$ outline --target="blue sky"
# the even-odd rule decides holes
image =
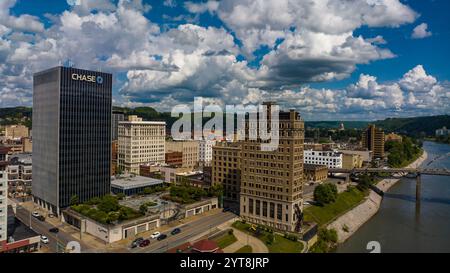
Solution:
[[[70,59],[78,67],[108,71],[114,74],[114,104],[126,106],[151,106],[161,111],[169,111],[177,104],[192,104],[195,96],[205,96],[208,102],[222,104],[259,103],[265,100],[278,100],[282,107],[298,109],[307,120],[368,120],[396,116],[410,116],[448,114],[450,98],[450,72],[448,68],[450,38],[449,19],[450,1],[440,0],[354,0],[314,0],[311,5],[304,1],[282,0],[257,0],[200,1],[84,0],[55,1],[51,0],[5,0],[0,3],[0,92],[0,107],[32,105],[32,73]]]

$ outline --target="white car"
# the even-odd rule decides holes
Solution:
[[[46,244],[50,243],[49,242],[49,239],[45,236],[41,235],[40,238],[41,243]]]
[[[153,239],[158,238],[161,234],[161,233],[157,231],[155,232],[151,235],[152,240]]]
[[[40,215],[38,212],[34,211],[33,213],[32,211],[32,216],[35,217],[39,217]]]

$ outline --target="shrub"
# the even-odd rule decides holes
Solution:
[[[234,230],[232,229],[231,228],[228,232],[229,235],[233,235]]]

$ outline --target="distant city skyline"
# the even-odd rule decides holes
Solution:
[[[174,105],[185,104],[192,106],[194,96],[202,96],[209,102],[223,104],[255,104],[271,100],[277,101],[283,109],[294,108],[307,120],[375,120],[390,117],[406,117],[445,114],[450,113],[450,72],[448,66],[450,37],[447,14],[450,5],[448,1],[390,0],[349,2],[340,0],[326,1],[246,1],[176,1],[108,0],[34,1],[5,0],[0,5],[0,107],[32,106],[32,75],[38,71],[70,62],[77,67],[114,73],[113,104],[120,106],[150,106],[161,112],[169,112]]]

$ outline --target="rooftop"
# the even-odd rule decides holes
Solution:
[[[116,176],[112,177],[111,182],[111,186],[125,190],[130,189],[143,187],[152,186],[156,185],[163,184],[163,180],[146,177],[133,175],[119,175],[121,176]]]
[[[28,165],[32,165],[32,154],[30,153],[24,153],[22,154],[17,154],[10,156],[9,160],[12,166],[13,165],[23,164]]]

